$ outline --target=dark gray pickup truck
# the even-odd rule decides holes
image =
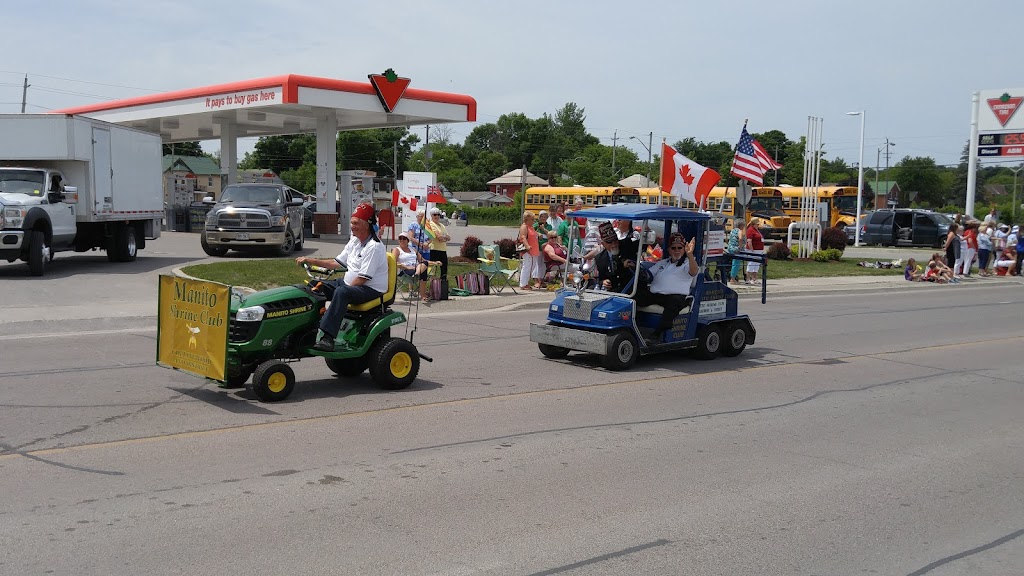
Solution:
[[[208,212],[201,241],[204,251],[211,256],[223,256],[230,250],[276,249],[280,255],[290,255],[294,250],[301,249],[304,241],[303,230],[303,197],[301,193],[283,184],[231,184],[224,188],[219,199]]]

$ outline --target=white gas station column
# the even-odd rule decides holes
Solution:
[[[316,213],[322,215],[316,217],[322,229],[320,233],[336,234],[338,224],[336,203],[337,199],[337,176],[336,172],[337,140],[337,117],[333,114],[326,114],[317,117],[316,135]],[[347,238],[348,226],[342,226],[342,235]],[[347,223],[348,217],[346,216],[342,223]]]
[[[228,120],[223,120],[220,125],[221,152],[220,157],[222,181],[225,185],[237,183],[237,128],[233,122]]]

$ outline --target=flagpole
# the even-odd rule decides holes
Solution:
[[[658,191],[658,206],[662,205],[662,199],[663,189],[662,190],[663,181],[662,183],[663,178],[665,158],[664,148],[667,139],[663,136],[663,146],[660,160],[659,171],[659,184],[657,189]]]

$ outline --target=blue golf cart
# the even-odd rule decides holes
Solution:
[[[601,290],[578,260],[563,272],[563,286],[549,306],[546,324],[530,324],[530,340],[537,343],[544,357],[555,359],[565,358],[572,350],[600,355],[604,366],[611,370],[624,370],[633,367],[640,355],[692,349],[700,359],[736,356],[755,341],[756,332],[748,316],[738,314],[738,295],[726,283],[733,258],[762,264],[761,301],[766,302],[766,260],[765,255],[741,251],[733,256],[724,252],[724,226],[713,215],[662,205],[632,204],[615,204],[569,213],[568,217],[607,220],[629,220],[640,229],[633,278],[620,293]],[[669,330],[658,339],[651,338],[659,324],[663,307],[655,305],[638,307],[633,299],[650,264],[644,257],[649,248],[660,245],[662,254],[668,254],[667,245],[670,234],[677,231],[695,241],[694,254],[700,266],[689,292],[693,300],[680,313]],[[570,235],[569,246],[574,245]]]

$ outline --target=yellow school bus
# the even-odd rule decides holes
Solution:
[[[829,226],[835,226],[841,221],[843,226],[852,225],[856,217],[857,191],[856,186],[819,186],[813,211],[813,218],[816,218],[817,203],[822,202],[828,204],[829,216]],[[764,188],[781,192],[783,199],[783,210],[792,220],[797,222],[801,221],[801,209],[800,204],[803,196],[804,188],[791,186],[764,187]]]
[[[767,239],[784,239],[792,219],[783,210],[783,196],[780,190],[754,188],[752,192],[751,200],[744,212],[744,226],[755,216],[763,222],[759,229]],[[725,229],[730,231],[736,211],[736,191],[734,187],[714,187],[709,194],[706,208],[708,212],[719,213],[728,218]],[[676,196],[668,195],[667,201],[663,199],[662,203],[681,208],[697,210],[696,204]],[[648,196],[653,199],[648,203],[657,203],[656,188],[643,188],[639,190],[641,197]]]
[[[525,190],[525,209],[536,213],[542,210],[548,210],[551,205],[564,202],[569,210],[573,208],[575,201],[580,198],[586,209],[615,203],[641,203],[649,199],[649,194],[641,195],[637,188],[623,187],[532,187]]]

